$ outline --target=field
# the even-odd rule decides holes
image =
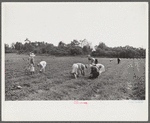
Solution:
[[[84,57],[65,57],[43,56],[35,56],[35,62],[36,64],[42,60],[44,60],[47,62],[46,73],[40,73],[36,65],[35,69],[36,71],[34,75],[25,75],[25,67],[27,63],[26,59],[29,57],[27,55],[5,54],[5,101],[16,100],[24,100],[22,101],[29,100],[145,100],[145,59],[122,59],[120,63],[121,64],[117,64],[117,59],[115,58],[110,62],[109,58],[98,58],[99,63],[104,64],[106,71],[99,76],[99,78],[92,80],[88,79],[89,74],[91,69],[87,69],[85,76],[81,76],[77,79],[74,79],[70,74],[71,68],[73,63],[81,62],[87,64],[88,62],[87,58],[83,56]],[[21,86],[23,88],[17,88],[17,86]]]

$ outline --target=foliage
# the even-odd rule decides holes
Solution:
[[[74,39],[75,40],[71,41],[71,46],[79,46],[80,44],[80,42]]]
[[[128,46],[122,47],[109,47],[104,43],[102,42],[95,46],[96,51],[92,51],[90,43],[85,39],[79,41],[74,39],[74,40],[70,42],[72,43],[66,44],[62,41],[61,40],[58,44],[58,46],[54,46],[53,44],[42,41],[34,41],[36,42],[27,41],[23,44],[20,42],[12,43],[10,48],[8,44],[5,44],[5,53],[9,53],[18,52],[19,54],[22,53],[34,52],[36,54],[46,54],[60,56],[65,56],[69,55],[73,56],[78,55],[85,55],[90,54],[95,57],[110,57],[131,58],[145,58],[146,53],[146,49],[140,48],[136,48],[126,45]]]
[[[105,57],[110,57],[114,58],[112,57],[128,58],[145,58],[146,50],[142,48],[136,48],[129,46],[122,47],[120,46],[121,47],[116,47],[112,48],[107,46],[103,43],[101,43],[96,47],[96,51],[92,52],[92,56]]]
[[[82,47],[84,48],[82,49],[84,54],[90,54],[90,53],[92,49],[91,50],[90,46],[86,45]]]

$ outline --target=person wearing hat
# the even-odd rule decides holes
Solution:
[[[29,60],[30,65],[33,64],[34,65],[35,64],[34,61],[34,57],[35,57],[34,53],[31,53],[30,51]]]
[[[35,56],[34,53],[30,52],[28,60],[29,60],[29,69],[31,74],[33,74],[35,70],[34,67],[35,64],[34,59]]]
[[[46,61],[41,61],[40,64],[39,62],[37,66],[40,67],[40,72],[45,72],[45,68],[47,64]]]

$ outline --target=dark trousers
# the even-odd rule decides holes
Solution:
[[[119,65],[120,61],[118,58],[118,63]]]
[[[96,73],[92,73],[92,75],[88,78],[90,79],[94,79],[98,77],[99,76],[99,72],[94,72]]]

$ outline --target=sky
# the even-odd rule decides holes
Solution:
[[[108,47],[124,46],[129,45],[129,46],[146,48],[148,41],[148,2],[115,2],[111,3],[109,2],[105,3],[101,2],[81,2],[77,3],[73,2],[65,2],[59,3],[61,2],[37,3],[36,2],[30,3],[12,3],[2,3],[2,38],[3,42],[10,45],[13,43],[20,42],[24,43],[26,38],[32,41],[44,41],[53,44],[57,46],[60,41],[62,41],[67,44],[75,39],[79,41],[80,40],[87,39],[90,43],[91,41],[93,46],[97,45],[101,42],[104,42]]]

